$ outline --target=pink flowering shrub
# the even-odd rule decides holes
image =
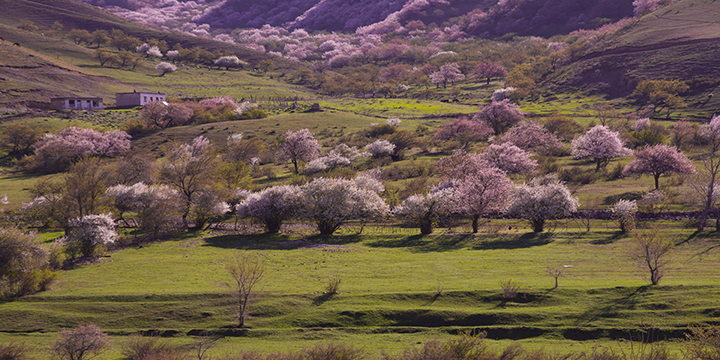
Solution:
[[[93,156],[108,157],[130,150],[130,135],[122,131],[118,130],[102,133],[92,129],[86,129],[74,127],[70,127],[60,131],[56,134],[48,134],[34,144],[35,156],[31,164],[31,170],[46,173],[60,172],[66,169],[75,160],[83,156]]]
[[[538,123],[533,121],[523,121],[510,129],[505,133],[494,141],[495,144],[507,143],[511,143],[524,150],[541,154],[552,154],[562,149],[562,144],[558,138],[544,127]]]
[[[571,153],[575,159],[584,159],[591,158],[597,163],[596,171],[606,167],[610,159],[620,157],[629,156],[633,152],[629,149],[625,148],[619,133],[611,130],[607,127],[602,125],[597,125],[571,142]]]
[[[532,154],[520,148],[509,142],[498,144],[492,144],[485,149],[481,157],[488,165],[502,170],[510,174],[530,174],[534,172],[537,167],[537,161],[531,159]]]
[[[681,174],[692,174],[696,172],[692,162],[681,152],[676,147],[661,144],[653,146],[647,146],[634,152],[633,159],[623,170],[623,175],[634,175],[649,174],[653,176],[655,181],[655,189],[659,189],[659,177],[664,174],[670,174],[674,173]]]

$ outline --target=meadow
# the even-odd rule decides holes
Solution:
[[[676,224],[641,224],[641,227],[663,225],[663,235],[677,243],[660,286],[648,286],[647,274],[631,256],[632,236],[597,224],[597,230],[587,233],[579,223],[560,224],[550,233],[532,234],[518,221],[493,220],[474,236],[465,228],[444,229],[431,236],[418,236],[417,231],[391,224],[381,227],[366,227],[360,236],[358,226],[349,226],[333,237],[320,237],[302,223],[285,227],[283,235],[257,235],[250,224],[243,224],[240,231],[212,231],[113,251],[99,261],[65,272],[50,291],[0,303],[3,341],[25,341],[41,351],[51,344],[57,332],[80,321],[95,323],[120,340],[139,333],[171,335],[173,343],[187,343],[203,329],[226,335],[221,347],[224,351],[255,350],[265,352],[302,348],[317,342],[339,341],[367,348],[376,357],[381,351],[396,352],[429,338],[443,339],[463,331],[486,331],[488,338],[497,340],[522,339],[554,351],[565,350],[568,343],[586,351],[599,341],[606,346],[613,346],[609,339],[626,337],[641,329],[652,330],[657,339],[679,339],[688,326],[713,323],[719,308],[716,299],[720,290],[720,276],[716,273],[718,239],[712,234],[697,234]],[[221,262],[240,250],[264,255],[267,270],[250,309],[249,329],[234,328],[233,300],[219,284],[228,279]],[[521,284],[521,294],[515,299],[503,299],[500,282],[511,278]],[[325,288],[332,278],[342,279],[339,294],[325,294]],[[563,268],[557,290],[546,270],[553,267]]]

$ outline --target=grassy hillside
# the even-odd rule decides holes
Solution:
[[[687,81],[696,80],[700,93],[694,94],[697,102],[704,102],[707,94],[713,92],[720,82],[720,68],[707,65],[714,63],[720,53],[720,26],[717,22],[719,11],[716,3],[711,0],[683,0],[635,20],[612,35],[600,35],[578,60],[548,78],[544,83],[551,89],[557,89],[557,84],[570,84],[585,89],[593,89],[607,92],[613,97],[621,97],[629,95],[639,81],[646,79],[679,79]],[[708,113],[716,112],[720,104],[714,103],[705,104]]]

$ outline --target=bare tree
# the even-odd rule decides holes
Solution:
[[[697,231],[703,231],[708,217],[718,197],[716,190],[718,178],[720,171],[720,146],[720,116],[714,116],[711,120],[709,124],[702,126],[698,134],[706,144],[702,154],[703,173],[706,174],[703,181],[691,181],[691,185],[696,192],[700,195],[703,203],[703,208],[701,217]]]
[[[53,346],[53,352],[59,359],[66,360],[80,360],[96,358],[103,350],[109,346],[110,338],[101,328],[94,324],[81,324],[75,329],[63,329],[59,335],[60,339],[57,340]]]
[[[250,299],[254,294],[255,287],[263,278],[265,267],[265,258],[263,255],[241,252],[221,263],[233,280],[219,284],[230,290],[237,302],[236,307],[236,313],[239,327],[243,327],[246,316],[247,309],[250,303]]]
[[[553,289],[557,289],[559,285],[558,282],[559,277],[563,275],[565,270],[561,267],[548,267],[546,270],[547,273],[554,278],[555,281]]]
[[[652,285],[658,285],[660,280],[663,276],[663,269],[669,262],[667,256],[673,248],[674,244],[660,233],[659,228],[655,228],[650,230],[636,233],[634,241],[631,250],[631,255],[637,259],[642,267],[650,271],[650,280]]]

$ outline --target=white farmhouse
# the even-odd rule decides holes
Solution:
[[[57,97],[50,99],[52,109],[60,110],[64,109],[73,110],[102,110],[104,107],[102,98],[92,97]]]
[[[133,93],[116,93],[116,107],[127,107],[144,106],[148,103],[155,101],[166,101],[166,94],[159,93],[131,92]]]

